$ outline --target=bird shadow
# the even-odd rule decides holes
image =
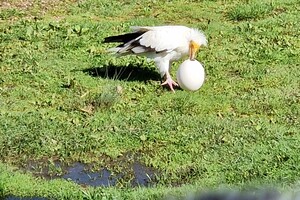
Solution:
[[[81,70],[83,71],[83,72],[88,74],[93,77],[98,77],[116,80],[130,81],[134,81],[145,82],[151,80],[160,81],[161,79],[160,75],[154,69],[150,69],[142,66],[143,65],[133,65],[131,64],[126,66],[122,65],[113,65],[97,66]]]

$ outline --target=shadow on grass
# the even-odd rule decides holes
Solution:
[[[82,71],[89,74],[90,76],[97,77],[112,79],[117,80],[132,81],[136,81],[145,82],[151,80],[159,81],[161,78],[159,74],[156,70],[147,68],[140,65],[117,66],[113,65],[106,65],[108,66],[95,67],[84,69]]]

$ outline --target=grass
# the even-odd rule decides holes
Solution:
[[[206,188],[232,187],[243,188],[270,185],[282,188],[291,188],[297,185],[299,175],[299,109],[299,75],[299,2],[295,0],[273,1],[266,0],[241,2],[207,1],[121,1],[86,0],[82,1],[46,1],[40,2],[11,0],[1,4],[0,21],[0,149],[0,195],[39,196],[62,199],[158,199],[169,193],[183,195],[190,191]],[[209,38],[209,46],[200,52],[197,59],[204,63],[206,72],[206,82],[197,93],[178,90],[174,94],[160,86],[160,80],[153,63],[143,58],[131,57],[116,58],[104,52],[110,45],[101,43],[104,37],[125,32],[133,25],[158,25],[163,24],[181,24],[202,29]],[[80,162],[91,163],[100,168],[107,167],[114,172],[124,171],[117,162],[128,153],[138,158],[140,162],[159,171],[155,188],[129,188],[130,174],[114,188],[85,188],[64,180],[47,180],[35,177],[28,172],[19,171],[33,160],[47,166],[57,160],[66,163]],[[171,70],[174,77],[179,61]]]

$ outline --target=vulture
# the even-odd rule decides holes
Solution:
[[[139,26],[137,27],[131,27],[132,31],[128,33],[104,38],[104,43],[122,43],[117,46],[109,49],[109,51],[121,56],[126,55],[146,56],[148,58],[153,59],[158,69],[163,80],[161,85],[168,85],[170,89],[174,92],[173,86],[179,86],[172,78],[170,74],[170,70],[172,62],[188,56],[190,60],[194,60],[199,49],[203,46],[207,46],[207,39],[202,31],[184,26]]]

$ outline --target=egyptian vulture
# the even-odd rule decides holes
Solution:
[[[162,85],[168,85],[174,93],[173,85],[178,86],[178,85],[172,78],[170,74],[170,69],[172,62],[180,59],[185,56],[189,56],[191,60],[195,59],[196,54],[201,46],[207,46],[207,40],[204,34],[200,31],[196,29],[190,28],[183,26],[156,26],[152,27],[144,26],[142,27],[132,27],[132,32],[121,35],[107,37],[104,39],[104,43],[116,42],[120,42],[121,44],[114,48],[108,50],[115,53],[118,55],[127,55],[132,54],[141,56],[145,56],[149,58],[153,59],[161,75],[164,79]]]

